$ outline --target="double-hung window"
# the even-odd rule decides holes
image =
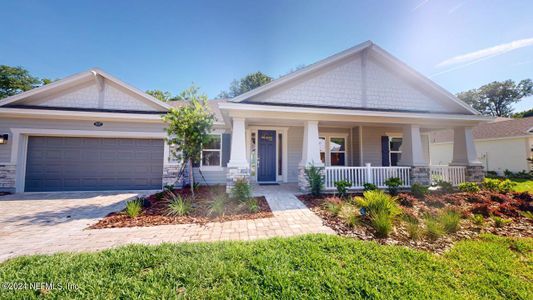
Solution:
[[[397,166],[401,158],[401,150],[402,138],[396,137],[389,137],[389,153],[390,157],[389,158],[390,166]]]
[[[201,161],[201,167],[222,167],[222,151],[221,153],[222,145],[222,134],[211,134],[209,142],[203,145]]]
[[[342,137],[332,137],[329,139],[330,161],[330,165],[333,166],[345,166],[346,164],[346,139]]]

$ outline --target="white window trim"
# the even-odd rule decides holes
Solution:
[[[345,149],[344,151],[345,155],[344,166],[348,166],[349,165],[348,158],[348,154],[350,150],[348,146],[348,140],[349,134],[347,133],[340,133],[326,132],[328,133],[323,132],[319,132],[319,138],[325,138],[326,145],[325,146],[325,160],[327,160],[323,163],[327,166],[331,166],[331,155],[330,146],[329,148],[331,138],[343,138],[345,141]],[[332,153],[343,153],[343,151],[335,151]]]
[[[200,170],[203,171],[221,171],[223,170],[222,163],[222,158],[223,152],[222,154],[223,144],[223,137],[222,133],[210,133],[210,135],[218,135],[220,138],[220,149],[208,149],[202,148],[200,160]],[[219,163],[218,165],[208,166],[204,166],[203,163],[203,152],[205,151],[217,151],[220,153],[219,158]]]
[[[389,166],[392,166],[392,158],[391,154],[393,153],[402,154],[403,137],[400,135],[389,135],[388,138],[389,138],[388,143],[388,148],[389,162]],[[397,138],[402,139],[402,146],[401,144],[399,150],[391,150],[390,145],[391,142],[393,138]]]
[[[247,158],[250,158],[251,152],[251,136],[254,132],[256,136],[256,148],[258,145],[258,130],[272,130],[276,131],[276,182],[288,182],[288,127],[257,126],[249,126],[246,131]],[[282,134],[282,175],[277,175],[279,174],[278,165],[278,159],[279,153],[277,140],[280,133]],[[257,177],[258,173],[256,168],[256,173],[253,178],[257,183]],[[250,160],[250,169],[252,163]]]
[[[328,137],[328,146],[330,145],[332,137],[333,138],[345,139],[344,140],[344,142],[345,150],[341,151],[331,151],[330,147],[327,147],[328,153],[329,151],[329,164],[331,167],[331,154],[334,153],[344,153],[344,165],[342,166],[346,166],[347,164],[348,157],[347,156],[347,151],[348,145],[347,136],[342,136],[332,135]]]

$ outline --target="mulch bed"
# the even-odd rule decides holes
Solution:
[[[255,213],[249,212],[246,206],[240,205],[235,201],[229,200],[226,204],[226,213],[222,216],[209,216],[209,206],[214,196],[220,193],[225,193],[225,187],[219,186],[201,186],[195,193],[195,197],[192,203],[192,208],[190,214],[186,216],[169,216],[167,213],[167,206],[168,202],[156,194],[150,196],[146,198],[149,202],[149,206],[143,208],[142,214],[135,218],[129,217],[124,210],[119,212],[114,212],[109,214],[98,222],[88,228],[93,229],[129,227],[142,227],[162,225],[183,224],[205,224],[209,222],[222,222],[238,220],[247,220],[273,217],[271,210],[265,197],[262,196],[254,198],[258,201],[259,211]],[[190,197],[190,190],[188,189],[176,189],[173,192],[184,197]]]
[[[519,207],[531,211],[533,203],[531,195],[526,193],[513,193],[499,197],[491,192],[482,191],[474,195],[469,193],[435,194],[428,196],[424,200],[420,200],[407,193],[402,193],[398,196],[404,213],[413,215],[420,219],[425,214],[435,214],[443,208],[447,207],[460,210],[465,218],[461,220],[461,228],[457,232],[445,235],[435,240],[424,238],[416,240],[411,239],[406,229],[406,223],[399,220],[395,222],[394,231],[386,238],[379,238],[375,236],[375,231],[367,222],[363,222],[353,227],[348,226],[342,219],[334,215],[324,208],[324,202],[329,201],[340,201],[336,196],[322,196],[316,197],[309,195],[303,195],[297,196],[309,209],[323,219],[323,223],[334,230],[340,235],[365,240],[372,240],[381,244],[394,245],[402,245],[441,254],[450,248],[456,241],[475,238],[482,233],[490,233],[502,236],[513,237],[533,237],[533,220],[519,215]],[[496,227],[492,218],[486,218],[484,225],[476,225],[471,222],[472,211],[485,211],[486,205],[490,214],[513,220],[512,222],[500,228]],[[484,208],[479,210],[480,205]]]

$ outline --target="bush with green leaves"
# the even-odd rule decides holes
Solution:
[[[341,201],[337,198],[329,198],[325,201],[324,206],[324,208],[334,216],[337,216],[341,210],[343,205],[342,201]]]
[[[346,204],[343,204],[338,213],[338,216],[342,219],[344,223],[350,227],[355,227],[359,222],[359,216],[358,209],[353,205],[348,203],[344,203]]]
[[[363,197],[354,197],[354,202],[360,207],[364,209],[370,218],[371,225],[376,231],[377,236],[382,237],[388,236],[392,230],[394,219],[402,212],[397,202],[397,198],[387,194],[380,190],[376,190],[374,191],[367,191],[363,193]]]
[[[322,174],[322,169],[313,165],[309,165],[311,166],[306,167],[304,173],[309,186],[310,191],[313,196],[318,196],[322,193],[324,186],[324,182]]]
[[[391,177],[385,181],[385,184],[390,195],[397,195],[399,188],[403,183],[401,179],[398,177]]]
[[[503,227],[508,224],[512,222],[512,220],[508,219],[504,219],[504,218],[497,216],[492,217],[493,222],[494,220],[495,227],[499,228]]]
[[[442,237],[444,233],[444,229],[441,222],[436,217],[432,216],[427,216],[424,220],[424,221],[426,228],[425,235],[431,240],[437,240],[438,238]]]
[[[462,192],[472,193],[476,193],[480,191],[480,189],[479,185],[475,182],[464,182],[458,185],[458,189]]]
[[[126,211],[127,215],[131,218],[135,218],[141,214],[142,208],[142,203],[139,198],[132,200],[131,200],[126,203]]]
[[[484,216],[480,214],[474,214],[471,219],[472,219],[472,223],[478,226],[482,226],[484,224],[485,220]]]
[[[491,191],[499,191],[499,189],[498,187],[500,183],[500,180],[496,179],[486,178],[485,177],[481,185],[483,189]]]
[[[414,183],[411,187],[411,191],[412,195],[416,197],[416,198],[423,199],[428,192],[428,187],[418,183]]]
[[[255,198],[250,198],[250,199],[246,201],[247,208],[249,212],[254,213],[255,213],[259,212],[260,208],[258,200]]]
[[[439,189],[441,192],[446,193],[450,193],[454,192],[454,188],[452,184],[452,183],[442,180],[438,180],[440,181],[437,181],[436,185]]]
[[[240,178],[235,181],[233,188],[231,190],[231,197],[236,200],[242,203],[244,203],[250,199],[252,198],[252,188],[250,184],[247,179],[243,178]]]
[[[363,186],[365,192],[367,191],[371,191],[379,189],[378,188],[375,184],[371,183],[364,183]]]
[[[224,216],[226,209],[227,200],[227,196],[225,193],[221,193],[214,196],[214,197],[212,202],[210,203],[209,208],[208,214],[210,215],[219,216]]]
[[[339,180],[341,181],[335,181],[334,184],[337,190],[337,193],[340,198],[346,198],[348,195],[348,188],[352,186],[352,183],[348,181],[344,180]]]
[[[189,200],[184,198],[180,195],[174,194],[173,192],[167,191],[165,195],[165,200],[168,201],[167,210],[167,214],[171,216],[184,216],[189,214],[192,208],[192,204]]]
[[[447,233],[453,233],[458,231],[460,226],[460,221],[461,217],[459,213],[456,211],[449,209],[444,209],[439,215],[439,221],[442,225],[443,230]]]
[[[507,193],[511,192],[516,184],[516,183],[508,179],[506,179],[498,183],[498,191],[501,193]]]

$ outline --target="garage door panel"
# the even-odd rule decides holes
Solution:
[[[143,189],[161,189],[163,162],[163,140],[91,138],[30,137],[28,143],[26,178],[26,191],[69,191],[92,190]]]

